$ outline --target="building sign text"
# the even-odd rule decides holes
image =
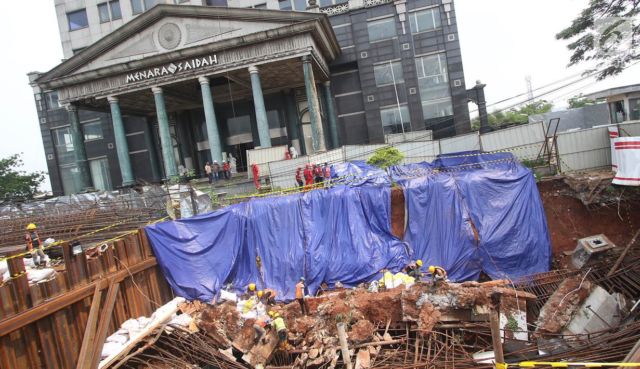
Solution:
[[[176,63],[172,63],[159,67],[151,68],[126,75],[126,83],[137,82],[177,73],[184,71],[201,68],[203,67],[217,64],[217,55],[208,55],[210,56],[201,57]]]

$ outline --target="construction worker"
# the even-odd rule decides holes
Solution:
[[[250,283],[247,287],[246,296],[247,298],[252,297],[256,294],[256,287],[255,283]]]
[[[409,270],[407,274],[412,277],[416,279],[417,281],[421,279],[422,275],[421,268],[423,264],[422,260],[419,259],[414,262],[416,263],[412,263],[412,268]]]
[[[255,163],[252,164],[252,168],[253,178],[254,184],[257,190],[260,190],[261,188],[260,181],[259,168],[257,164]]]
[[[43,244],[37,232],[37,226],[33,223],[27,225],[26,229],[25,240],[27,244],[27,251],[31,253],[33,263],[35,267],[46,266],[45,255],[43,249]]]
[[[296,299],[300,305],[301,307],[301,311],[303,315],[307,315],[308,310],[306,307],[306,303],[304,298],[305,292],[304,293],[305,287],[305,279],[304,277],[300,277],[299,282],[296,284],[295,289]]]
[[[446,281],[447,279],[447,273],[445,269],[441,267],[432,265],[428,268],[429,272],[432,276],[433,283],[435,284],[440,281]]]
[[[264,298],[266,302],[267,305],[275,305],[275,303],[276,291],[272,289],[268,288],[264,290]]]
[[[306,165],[303,173],[305,181],[305,190],[309,190],[313,184],[313,172],[310,164],[307,163]]]
[[[258,317],[255,322],[253,326],[255,332],[254,337],[254,345],[261,341],[263,344],[267,342],[265,338],[266,334],[266,329],[270,328],[271,320],[270,316],[272,313],[270,310],[269,315],[263,315]],[[261,292],[263,291],[258,291]]]
[[[315,183],[322,183],[324,179],[323,174],[323,170],[319,162],[314,167],[313,171],[315,178]]]
[[[295,177],[296,182],[299,188],[300,186],[300,189],[304,185],[302,173],[302,168],[298,167],[296,170]]]
[[[272,315],[273,317],[272,327],[277,331],[279,342],[281,346],[285,344],[286,344],[287,338],[287,330],[286,325],[283,319],[280,315],[280,314],[276,312]]]
[[[323,172],[325,187],[327,187],[330,185],[331,173],[331,168],[328,164],[327,162],[324,163]]]

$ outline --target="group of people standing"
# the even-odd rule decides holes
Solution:
[[[324,165],[319,164],[306,164],[304,170],[300,167],[297,168],[295,175],[295,179],[299,187],[303,187],[307,190],[311,188],[314,183],[322,183],[329,184],[331,177],[331,168],[325,161]]]
[[[229,160],[225,161],[224,160],[221,166],[215,159],[213,164],[206,162],[204,169],[207,176],[210,184],[222,179],[226,179],[227,180],[231,179],[231,163]]]

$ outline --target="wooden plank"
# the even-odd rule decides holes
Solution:
[[[109,280],[103,279],[68,292],[68,293],[57,297],[45,302],[37,307],[0,321],[0,336],[3,336],[32,322],[45,317],[55,312],[87,297],[91,296],[95,287],[99,286],[101,290],[108,286]],[[129,268],[129,270],[122,270],[113,275],[114,282],[119,282],[128,277],[129,273],[135,274],[153,267],[157,264],[155,258],[151,258]]]
[[[499,322],[499,313],[496,308],[492,308],[490,315],[490,322],[492,341],[494,351],[496,367],[497,368],[501,367],[497,364],[502,364],[505,362],[504,359],[503,348],[501,340],[501,334]]]
[[[57,368],[61,367],[58,363],[58,355],[53,335],[52,327],[49,319],[42,319],[35,322],[39,345],[41,349],[42,361],[46,368]],[[40,296],[43,300],[47,298],[47,292],[43,284],[39,284],[38,286],[40,290]]]
[[[54,337],[58,351],[58,356],[61,361],[62,367],[67,368],[71,368],[75,366],[75,361],[77,356],[76,347],[70,343],[72,336],[70,327],[71,329],[72,322],[67,321],[67,316],[65,310],[61,310],[52,314],[50,318],[54,332]],[[59,288],[57,284],[57,280],[53,280],[43,283],[44,284],[49,296],[59,295]]]
[[[116,298],[117,298],[120,284],[118,282],[110,285],[106,298],[104,307],[100,315],[99,323],[96,336],[91,346],[91,364],[89,368],[96,368],[100,360],[103,346],[107,336],[108,330],[111,320]]]
[[[92,304],[83,338],[79,356],[77,362],[76,368],[79,369],[90,368],[92,357],[91,346],[93,343],[97,327],[98,314],[99,314],[102,291],[98,285],[96,285],[94,290]]]

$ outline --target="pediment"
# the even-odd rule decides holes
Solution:
[[[332,60],[340,51],[338,43],[327,16],[321,13],[235,8],[192,6],[161,4],[135,18],[38,78],[36,82],[50,88],[57,88],[68,83],[75,84],[89,79],[102,78],[111,75],[164,63],[168,59],[175,60],[190,56],[199,48],[216,49],[217,44],[221,51],[228,47],[236,47],[249,45],[254,42],[287,37],[304,32],[311,32],[324,52],[328,53],[328,59]]]
[[[231,19],[211,19],[184,17],[167,17],[158,21],[126,39],[112,49],[106,52],[73,73],[81,73],[113,65],[142,59],[152,56],[209,43],[245,36],[254,33],[272,30],[283,26],[283,23],[273,22],[248,21]]]

